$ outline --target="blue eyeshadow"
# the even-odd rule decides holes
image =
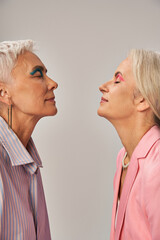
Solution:
[[[37,72],[41,72],[40,73],[43,78],[43,74],[41,69],[39,68],[37,68],[30,73],[32,75],[33,75]]]

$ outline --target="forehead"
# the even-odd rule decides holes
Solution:
[[[16,64],[12,71],[12,73],[13,75],[17,73],[30,73],[30,72],[34,67],[38,65],[43,67],[45,68],[44,64],[42,62],[38,57],[38,56],[33,53],[32,53],[28,51],[26,51],[26,52],[18,56],[18,59]]]
[[[123,76],[127,79],[130,78],[134,78],[133,74],[132,65],[131,59],[127,58],[121,62],[116,70],[116,72],[121,72]]]

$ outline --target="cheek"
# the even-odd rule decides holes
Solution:
[[[39,86],[38,84],[36,87],[35,85],[32,89],[28,90],[27,94],[29,98],[30,96],[31,98],[36,100],[39,101],[43,100],[47,92],[47,88],[46,90],[45,86],[41,85]]]
[[[113,90],[110,94],[110,95],[112,102],[115,102],[124,103],[124,104],[128,102],[133,102],[133,93],[132,89],[125,87],[121,87],[117,88],[113,89]]]
[[[130,89],[124,88],[126,89],[115,89],[115,91],[111,92],[110,91],[109,100],[108,104],[106,104],[105,109],[113,112],[119,114],[122,112],[124,113],[126,111],[130,112],[130,110],[132,110],[134,106],[133,97],[133,93]]]
[[[44,98],[47,91],[47,88],[44,83],[43,85],[42,83],[40,84],[32,84],[32,86],[27,85],[16,87],[18,88],[14,88],[12,96],[13,104],[18,105],[22,105],[22,104],[26,105],[26,104],[30,105],[34,103],[37,104],[43,102],[44,102]]]
[[[131,97],[131,95],[124,93],[123,94],[118,96],[113,99],[112,103],[116,109],[117,106],[117,109],[121,109],[125,111],[125,109],[131,108],[133,105],[133,101]]]

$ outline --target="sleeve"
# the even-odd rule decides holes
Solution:
[[[147,171],[145,172],[145,176],[143,184],[144,188],[144,201],[146,213],[148,219],[149,225],[149,231],[151,232],[152,240],[159,240],[160,238],[160,192],[160,151],[157,157],[156,155],[156,159],[151,160],[151,162],[147,167]]]

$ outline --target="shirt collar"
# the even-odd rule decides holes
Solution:
[[[3,146],[7,152],[10,158],[12,165],[13,166],[25,165],[26,169],[30,168],[34,163],[38,166],[36,167],[42,167],[42,163],[33,141],[31,137],[26,148],[24,146],[19,139],[12,129],[9,129],[7,124],[3,118],[1,116],[0,118],[0,140]],[[34,173],[36,170],[34,166],[33,171]]]
[[[142,138],[139,143],[135,149],[133,154],[138,158],[145,158],[148,153],[154,144],[159,140],[160,140],[160,128],[156,125],[154,125]]]

